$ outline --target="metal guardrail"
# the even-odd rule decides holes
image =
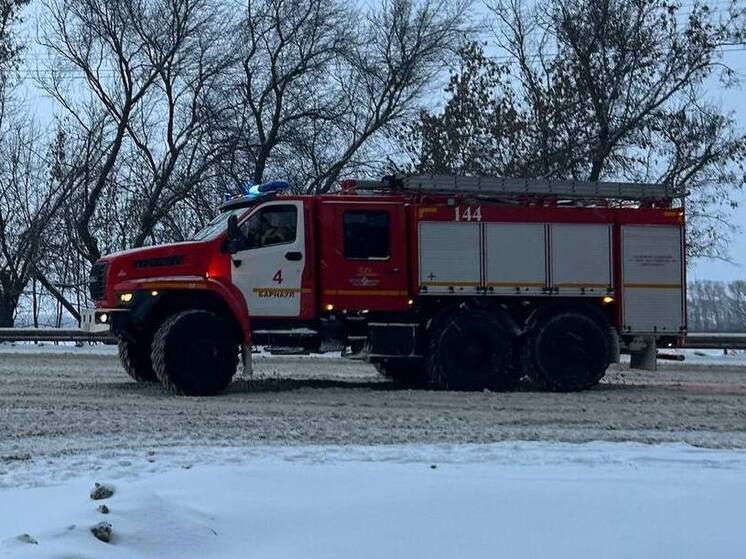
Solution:
[[[0,328],[0,342],[17,342],[21,341],[46,342],[91,342],[112,343],[116,343],[116,337],[107,332],[99,333],[91,333],[78,329],[44,328]]]
[[[41,342],[89,342],[116,343],[116,338],[109,333],[90,333],[79,329],[35,328],[0,328],[0,342],[36,341]],[[696,349],[746,349],[746,333],[689,333],[686,338],[685,348]]]
[[[684,347],[695,349],[746,349],[746,333],[689,333],[686,338]]]

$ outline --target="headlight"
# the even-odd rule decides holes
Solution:
[[[120,293],[119,298],[120,302],[124,303],[128,303],[132,301],[133,297],[133,293],[129,292],[125,293]]]

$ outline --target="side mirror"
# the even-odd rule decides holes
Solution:
[[[244,238],[238,226],[238,219],[236,215],[232,215],[228,217],[227,228],[227,235],[225,247],[229,253],[235,253],[241,250],[244,244]]]

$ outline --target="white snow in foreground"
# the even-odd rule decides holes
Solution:
[[[742,516],[746,493],[746,452],[696,449],[685,445],[501,443],[492,445],[301,448],[165,448],[135,457],[112,453],[47,462],[0,465],[0,557],[181,558],[255,557],[260,558],[487,557],[491,558],[742,557],[746,548]],[[112,513],[102,516],[87,495],[94,481],[112,482],[117,493],[106,501]],[[101,519],[112,523],[114,535],[111,544],[99,543],[88,530]],[[38,546],[15,539],[23,532],[36,538]]]

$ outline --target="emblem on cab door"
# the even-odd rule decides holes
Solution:
[[[374,270],[369,267],[359,267],[355,276],[350,278],[350,284],[356,287],[375,287],[380,284],[380,280]]]

